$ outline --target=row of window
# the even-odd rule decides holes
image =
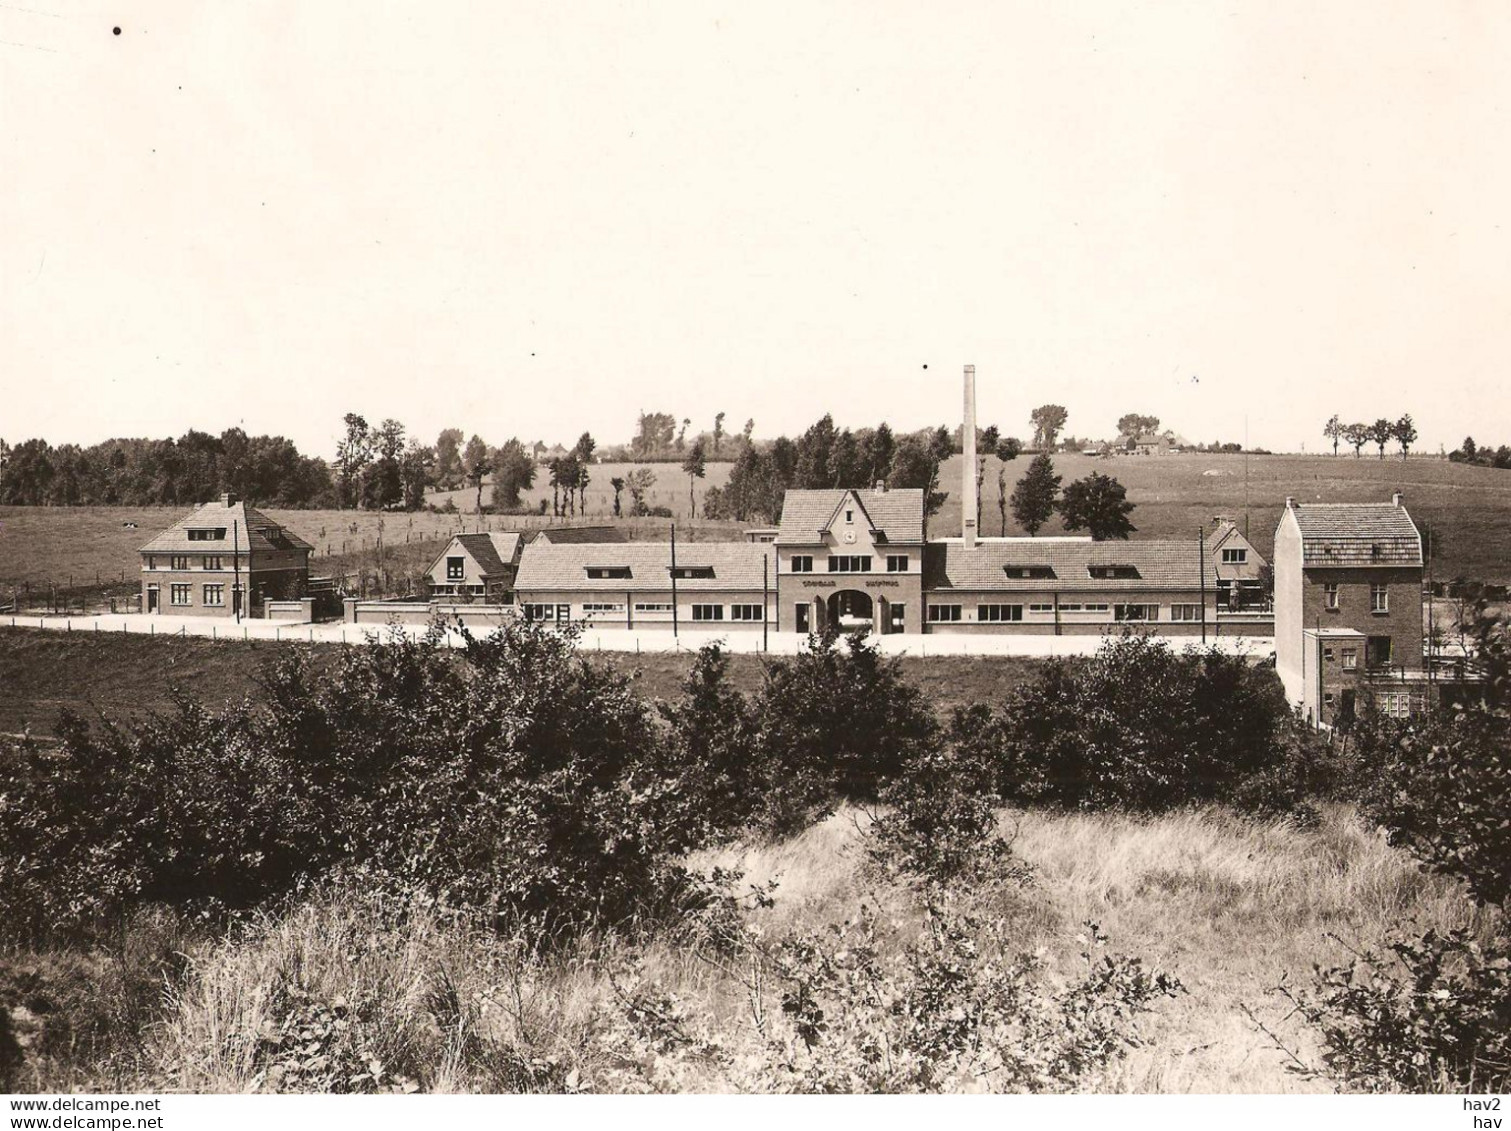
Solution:
[[[571,604],[552,604],[531,603],[521,606],[526,620],[567,622],[571,617]],[[691,617],[694,622],[726,620],[726,606],[719,604],[700,604],[691,605]],[[758,604],[736,604],[728,606],[728,619],[734,621],[758,622],[763,619],[762,606]],[[582,606],[583,615],[623,614],[626,606],[621,602],[585,602]],[[672,613],[672,603],[650,602],[636,602],[633,607],[635,613]]]
[[[871,572],[873,560],[871,555],[829,555],[827,559],[827,572]],[[906,554],[886,555],[886,571],[890,573],[903,573],[909,570],[910,557]],[[790,560],[790,570],[794,573],[810,573],[814,571],[814,555],[794,555]]]
[[[1370,583],[1370,609],[1372,613],[1389,613],[1389,587],[1383,583]],[[1340,587],[1335,581],[1323,584],[1324,605],[1327,610],[1341,610]]]
[[[190,555],[170,555],[167,559],[169,564],[165,568],[175,571],[188,571],[196,568],[217,571],[225,569],[223,556],[217,555],[198,556],[199,566],[192,565],[196,558]],[[158,570],[159,557],[152,555],[148,555],[147,560],[147,570]]]
[[[226,585],[217,583],[202,585],[202,605],[208,607],[224,607]],[[175,583],[170,585],[170,606],[192,606],[192,583]]]
[[[1061,613],[1076,612],[1103,613],[1112,612],[1115,620],[1122,622],[1153,622],[1159,620],[1160,606],[1156,604],[1136,603],[1109,605],[1105,603],[1067,603],[1060,606]],[[1017,622],[1023,620],[1024,606],[1020,604],[982,604],[977,606],[976,621],[987,623]],[[928,604],[926,617],[930,623],[947,623],[960,622],[963,618],[963,606],[959,604]],[[1194,622],[1201,620],[1201,605],[1197,603],[1171,605],[1171,621]],[[1041,614],[1054,612],[1053,604],[1040,603],[1027,606],[1029,612]]]

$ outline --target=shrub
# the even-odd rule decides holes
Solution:
[[[773,660],[766,665],[764,686],[754,707],[760,729],[756,739],[764,787],[762,821],[774,831],[788,831],[805,826],[830,809],[836,798],[874,799],[882,784],[894,778],[911,759],[937,748],[940,737],[937,721],[920,691],[902,677],[897,659],[886,661],[861,632],[848,636],[842,649],[837,631],[810,636],[807,649],[792,659]]]
[[[524,917],[546,930],[674,914],[709,895],[678,860],[705,832],[679,819],[655,720],[625,679],[576,657],[573,636],[513,622],[486,640],[469,637],[460,661],[433,635],[416,642],[399,633],[346,653],[334,670],[318,671],[299,653],[285,653],[265,674],[266,709],[244,702],[217,716],[191,704],[137,726],[89,730],[77,720],[66,721],[60,755],[32,755],[0,768],[0,918],[13,932],[84,928],[146,901],[236,910],[291,892],[338,865],[370,864],[381,877],[497,921]]]
[[[995,726],[979,715],[957,719],[957,730],[974,749],[994,740],[999,743],[1000,787],[1005,795],[1021,801],[1043,800],[1086,807],[1126,806],[1150,811],[1193,802],[1226,802],[1257,809],[1284,810],[1294,807],[1306,793],[1308,768],[1316,761],[1316,745],[1289,707],[1274,676],[1218,649],[1178,652],[1166,642],[1145,636],[1129,635],[1104,643],[1093,658],[1050,661],[1036,679],[1013,692]]]

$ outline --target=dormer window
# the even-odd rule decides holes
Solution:
[[[187,530],[188,540],[193,541],[224,540],[226,536],[226,528],[191,528]]]
[[[1003,567],[1006,576],[1015,579],[1053,579],[1056,575],[1052,567],[1047,565],[1010,565]]]
[[[1123,564],[1088,565],[1088,576],[1094,579],[1136,579],[1140,576],[1136,566]]]
[[[586,576],[590,579],[630,579],[632,575],[631,567],[627,566],[585,566]]]
[[[1245,564],[1247,560],[1247,550],[1244,548],[1223,548],[1221,561],[1225,564]]]
[[[671,576],[678,580],[701,579],[713,579],[715,575],[714,566],[678,566],[671,569]]]

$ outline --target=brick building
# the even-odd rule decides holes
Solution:
[[[256,615],[264,600],[302,597],[308,580],[311,545],[231,494],[223,494],[217,502],[207,502],[141,547],[142,607],[144,613],[217,616]]]
[[[1423,654],[1423,550],[1421,537],[1398,492],[1388,504],[1298,504],[1288,497],[1276,533],[1274,547],[1275,622],[1277,670],[1289,698],[1317,725],[1329,725],[1354,716],[1368,696],[1384,712],[1402,717],[1424,705],[1431,689]]]

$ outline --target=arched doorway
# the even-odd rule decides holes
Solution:
[[[874,601],[867,592],[855,590],[840,590],[830,596],[826,603],[826,622],[844,632],[862,628],[874,629]]]

